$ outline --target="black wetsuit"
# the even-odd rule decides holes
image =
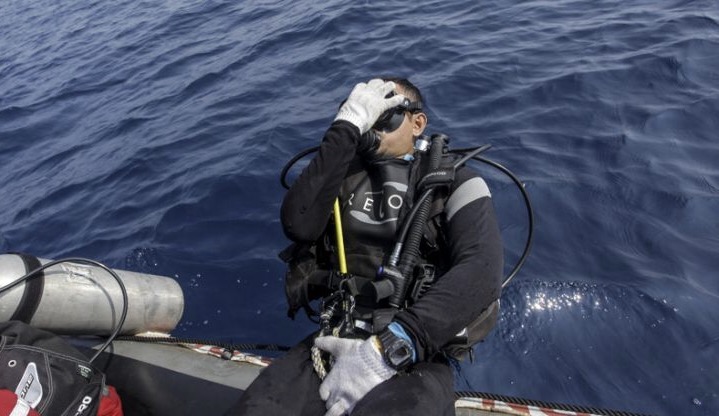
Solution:
[[[373,389],[355,407],[352,415],[389,414],[424,414],[431,415],[454,414],[453,377],[441,348],[500,296],[503,255],[500,235],[489,192],[484,181],[469,169],[459,168],[444,207],[441,224],[447,260],[447,270],[433,285],[429,291],[408,308],[398,313],[393,319],[401,324],[415,341],[419,359],[407,372],[396,376]],[[337,121],[326,132],[318,153],[289,190],[282,204],[281,218],[285,233],[292,241],[311,243],[317,241],[326,230],[335,198],[340,195],[344,218],[364,218],[363,209],[369,213],[369,218],[361,221],[381,223],[390,214],[375,201],[360,200],[346,189],[348,178],[356,167],[359,130],[349,122]],[[326,408],[318,393],[320,381],[314,372],[309,352],[312,340],[311,336],[264,371],[245,393],[231,414],[256,414],[323,415]],[[377,195],[387,208],[399,208],[397,196],[386,190],[386,183],[375,183]],[[365,240],[377,247],[377,235],[368,235]],[[351,243],[348,252],[348,263],[352,264],[353,249]],[[387,236],[386,247],[392,247],[394,236]],[[354,240],[354,247],[361,249],[363,240]],[[350,216],[352,207],[356,212]]]

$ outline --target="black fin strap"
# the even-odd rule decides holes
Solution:
[[[45,273],[41,271],[28,278],[25,282],[23,295],[17,307],[10,320],[16,320],[29,324],[37,310],[44,290]],[[12,253],[19,256],[23,261],[25,268],[25,274],[41,267],[41,263],[37,257],[22,253]]]

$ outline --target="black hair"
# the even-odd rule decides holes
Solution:
[[[404,95],[408,98],[413,102],[419,102],[422,104],[422,108],[425,108],[425,102],[419,89],[411,82],[408,79],[399,77],[381,77],[381,80],[394,82],[396,84],[404,91]]]

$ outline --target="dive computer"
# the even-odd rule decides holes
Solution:
[[[414,347],[410,341],[395,334],[388,328],[386,328],[377,335],[382,348],[382,354],[385,361],[388,365],[398,371],[406,368],[413,362],[414,352]]]

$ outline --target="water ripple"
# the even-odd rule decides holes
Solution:
[[[477,361],[465,365],[458,378],[466,387],[547,400],[568,401],[663,415],[717,414],[717,356],[719,240],[719,141],[719,14],[714,0],[635,0],[490,1],[350,2],[286,2],[84,0],[75,2],[0,2],[0,165],[0,248],[53,258],[68,255],[89,256],[113,265],[176,277],[186,292],[187,310],[179,329],[183,334],[292,344],[314,325],[284,320],[283,265],[275,256],[286,244],[277,216],[283,192],[276,177],[286,160],[301,149],[316,145],[355,82],[380,74],[407,75],[421,88],[428,102],[429,133],[445,132],[456,147],[492,143],[488,156],[510,167],[525,183],[536,212],[535,245],[525,268],[504,294],[500,325],[477,350]],[[509,263],[520,254],[527,225],[520,197],[507,178],[478,163],[492,189]]]

